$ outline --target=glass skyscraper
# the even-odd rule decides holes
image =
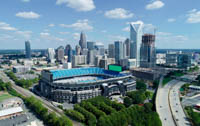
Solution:
[[[123,48],[123,43],[120,41],[115,41],[115,62],[119,64],[121,59],[123,59],[123,51],[124,53]]]
[[[31,46],[29,41],[25,41],[25,54],[26,58],[30,59],[31,57]]]
[[[136,59],[136,66],[139,67],[140,65],[140,50],[142,41],[143,27],[143,23],[142,21],[139,21],[135,22],[131,22],[130,25],[130,39],[131,43],[130,56],[131,59]]]

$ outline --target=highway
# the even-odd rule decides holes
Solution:
[[[181,105],[179,94],[179,89],[180,91],[181,86],[185,84],[185,82],[179,81],[174,85],[172,86],[169,94],[170,108],[171,106],[172,113],[176,122],[176,125],[179,126],[190,126],[190,122],[188,121],[186,116]]]
[[[159,87],[157,91],[156,102],[156,110],[158,113],[160,117],[162,124],[162,126],[176,126],[175,121],[174,121],[169,103],[169,94],[171,86],[177,83],[177,81],[175,80],[173,80],[171,81],[164,86],[162,88],[162,81],[160,81]]]

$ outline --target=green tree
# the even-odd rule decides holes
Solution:
[[[124,105],[127,107],[131,106],[133,102],[131,98],[129,97],[125,97],[124,100]]]

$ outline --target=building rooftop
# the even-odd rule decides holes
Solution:
[[[0,111],[0,117],[10,115],[16,113],[23,112],[23,109],[20,107],[12,107],[14,108],[5,109]]]

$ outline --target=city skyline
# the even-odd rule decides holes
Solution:
[[[171,0],[165,1],[166,0],[159,1],[161,0],[148,1],[128,0],[125,2],[121,0],[118,1],[113,4],[113,0],[106,1],[107,5],[104,4],[105,1],[100,1],[86,0],[83,2],[79,0],[75,2],[70,0],[53,0],[49,1],[45,0],[44,1],[34,0],[6,0],[0,6],[0,12],[6,12],[6,15],[2,14],[0,21],[0,35],[1,49],[24,49],[24,41],[29,40],[33,49],[38,49],[57,48],[61,45],[65,46],[69,43],[74,48],[79,42],[80,34],[82,30],[85,33],[88,41],[102,42],[107,49],[108,45],[115,42],[113,41],[125,41],[126,38],[129,38],[129,22],[143,21],[145,28],[144,33],[154,32],[154,28],[156,28],[156,47],[164,49],[169,48],[177,48],[175,49],[184,48],[198,48],[199,36],[197,29],[200,24],[200,12],[198,6],[200,2],[196,0],[192,1],[183,1],[177,0],[176,2]],[[181,2],[181,7],[176,6]]]

